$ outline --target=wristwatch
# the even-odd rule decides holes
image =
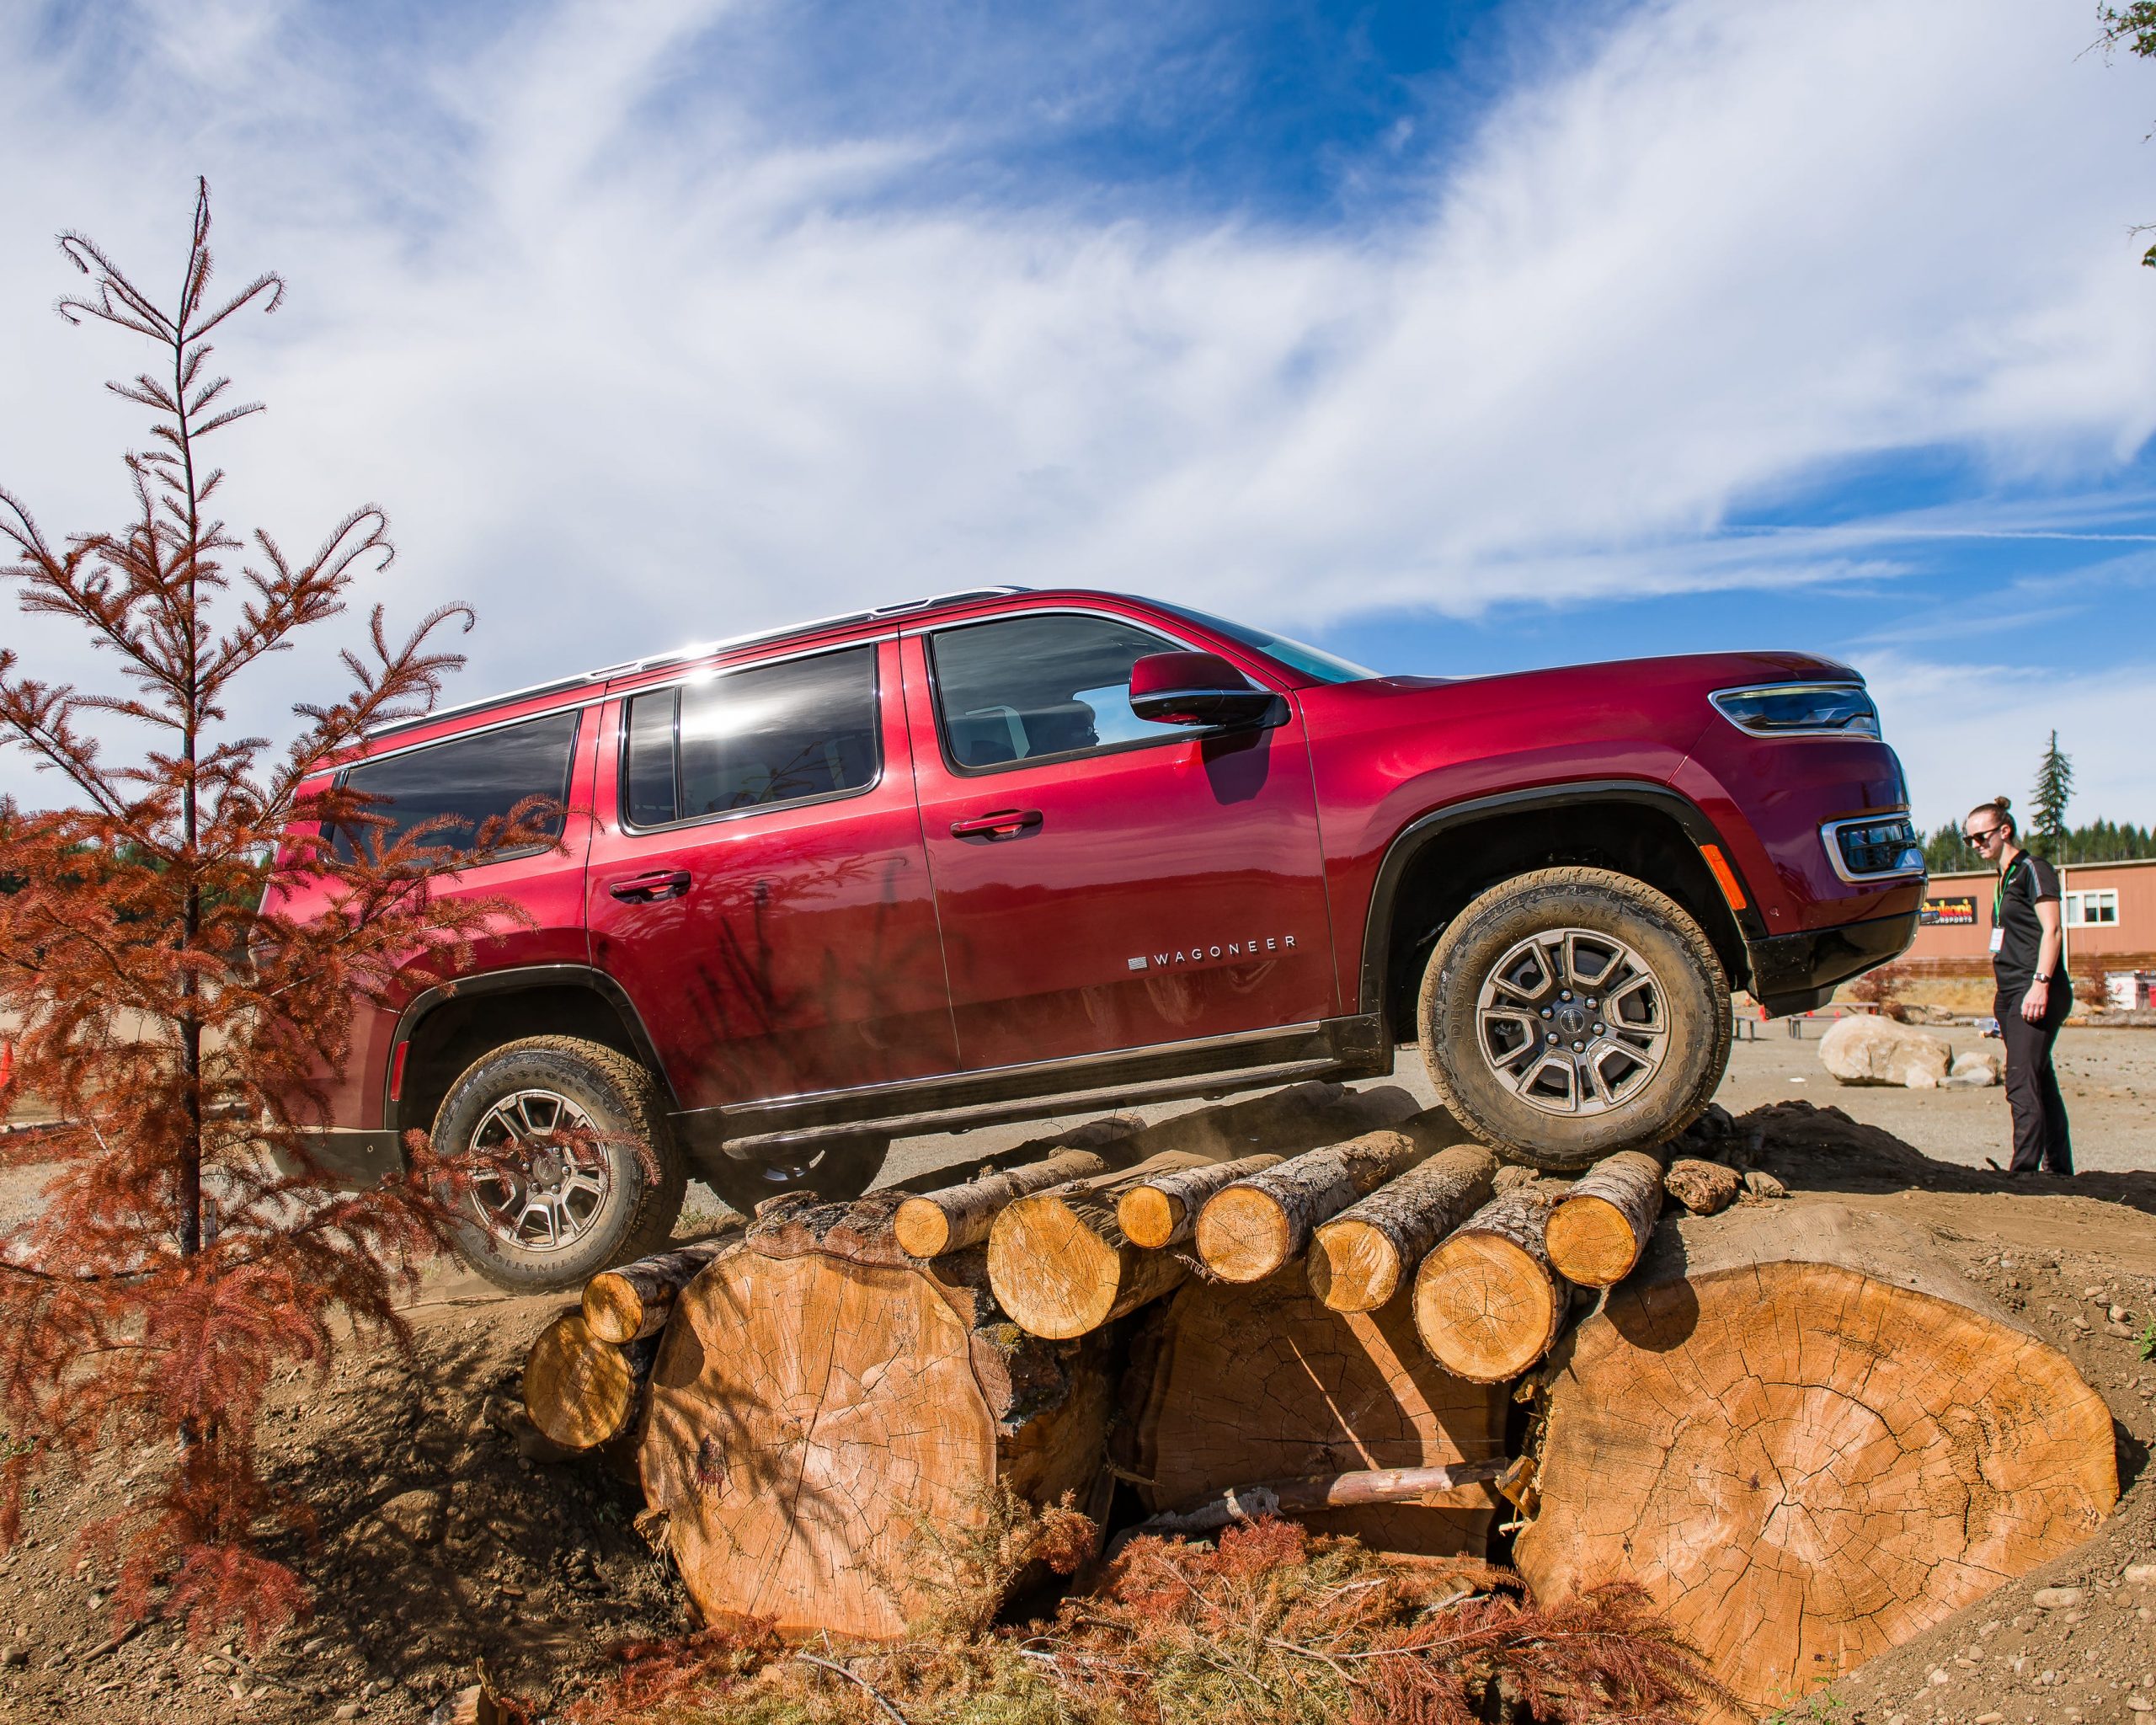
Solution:
[[[2041,984],[2047,984],[2052,978],[2051,974],[2039,971],[2032,973],[2031,979],[2032,983]]]

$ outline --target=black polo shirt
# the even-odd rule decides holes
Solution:
[[[2019,993],[2027,986],[2036,967],[2043,931],[2035,907],[2038,902],[2059,900],[2060,889],[2056,869],[2043,859],[2025,852],[2018,856],[2005,873],[1995,895],[1993,927],[2004,928],[2003,941],[1993,955],[1995,976],[2000,991]]]

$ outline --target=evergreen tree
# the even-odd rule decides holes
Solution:
[[[1967,841],[1961,821],[1942,824],[1924,843],[1927,873],[1936,874],[1973,871],[1987,866]]]
[[[2033,797],[2034,816],[2027,838],[2030,847],[2047,858],[2057,860],[2063,858],[2066,833],[2064,814],[2072,792],[2073,773],[2069,760],[2060,750],[2055,729],[2041,758]]]

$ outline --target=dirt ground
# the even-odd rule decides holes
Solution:
[[[270,1477],[315,1506],[314,1534],[285,1547],[316,1589],[315,1617],[257,1654],[234,1642],[193,1648],[161,1626],[115,1643],[100,1573],[71,1549],[75,1529],[140,1477],[126,1456],[109,1457],[88,1479],[51,1482],[29,1512],[24,1543],[0,1559],[0,1721],[210,1722],[418,1721],[470,1676],[478,1657],[511,1688],[560,1699],[605,1668],[611,1643],[681,1629],[684,1602],[669,1569],[634,1530],[635,1490],[602,1465],[539,1461],[517,1415],[517,1372],[531,1341],[563,1300],[509,1298],[446,1266],[429,1276],[409,1313],[418,1339],[414,1359],[355,1355],[328,1381],[282,1386],[267,1439]],[[1796,1716],[1880,1725],[2001,1725],[2039,1721],[2156,1721],[2156,1581],[2123,1579],[2130,1566],[2156,1564],[2156,1493],[2146,1466],[2156,1434],[2156,1369],[2134,1340],[2156,1311],[2156,1033],[2069,1029],[2058,1054],[2083,1177],[2009,1181],[1983,1166],[2005,1158],[2006,1109],[2000,1091],[1910,1092],[1837,1087],[1817,1061],[1816,1024],[1797,1040],[1776,1023],[1737,1047],[1720,1100],[1734,1114],[1784,1099],[1834,1107],[1878,1132],[1852,1131],[1829,1116],[1777,1133],[1768,1162],[1800,1201],[1824,1199],[1896,1216],[2068,1354],[2111,1408],[2125,1498],[2096,1539],[1859,1671]],[[886,1173],[900,1179],[1051,1130],[1038,1124],[898,1145]],[[709,1227],[719,1207],[702,1194],[685,1220],[684,1234]],[[1396,1080],[1429,1098],[1416,1054],[1406,1050]],[[34,1181],[0,1191],[0,1215],[34,1200]]]

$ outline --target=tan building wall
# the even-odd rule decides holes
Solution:
[[[2095,970],[2156,969],[2156,859],[2125,862],[2069,864],[2060,868],[2061,889],[2070,912],[2065,934],[2068,969],[2078,976]],[[1988,973],[1996,871],[1933,875],[1926,889],[1925,916],[1932,920],[1920,927],[1905,961],[1920,972],[1948,975]],[[2077,923],[2071,914],[2077,909],[2084,919]]]

